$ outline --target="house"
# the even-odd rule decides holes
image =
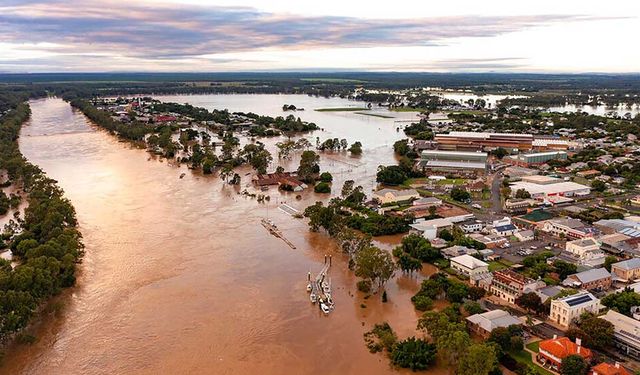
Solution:
[[[635,280],[640,278],[640,258],[632,258],[627,260],[615,263],[611,265],[611,270],[612,276],[618,280],[623,282],[627,282]]]
[[[612,310],[608,310],[606,314],[600,317],[601,318],[610,322],[614,328],[614,344],[616,348],[627,355],[640,361],[640,321],[636,320],[632,318]]]
[[[586,170],[577,172],[576,175],[580,177],[587,178],[587,179],[595,177],[601,175],[601,172],[593,169],[589,169],[591,170]]]
[[[450,264],[451,268],[460,274],[468,277],[472,280],[475,280],[477,275],[488,273],[488,264],[468,254],[464,254],[450,259]]]
[[[542,230],[556,236],[577,239],[593,236],[595,232],[594,228],[587,227],[581,220],[570,218],[561,218],[545,221],[542,227]]]
[[[599,313],[601,307],[599,299],[598,299],[589,292],[582,292],[555,300],[551,301],[550,313],[549,318],[553,321],[564,327],[567,327],[584,313],[589,312],[595,314]]]
[[[518,230],[516,226],[512,224],[509,224],[505,225],[495,226],[492,231],[496,234],[502,236],[506,237],[515,234]]]
[[[597,268],[570,275],[563,281],[563,285],[568,286],[575,287],[587,290],[606,290],[610,288],[612,283],[611,274],[604,268]]]
[[[488,338],[493,330],[500,327],[507,328],[513,325],[521,325],[522,323],[519,319],[502,310],[495,310],[473,315],[466,318],[467,324],[471,332],[474,332],[483,338]]]
[[[628,371],[617,362],[614,364],[605,363],[603,362],[593,367],[588,375],[631,375],[631,372]]]
[[[510,269],[505,269],[492,272],[492,279],[490,287],[490,292],[494,295],[510,303],[515,303],[515,299],[524,294],[529,292],[533,292],[538,289],[545,286],[543,282],[541,284],[534,280],[518,273]]]
[[[525,230],[523,231],[519,231],[514,234],[514,235],[520,242],[524,242],[531,241],[535,239],[535,235],[534,231],[530,230]]]
[[[523,214],[527,212],[528,208],[537,204],[537,201],[530,199],[507,199],[504,203],[503,207],[505,211],[511,214]]]
[[[377,191],[373,193],[373,198],[381,204],[385,204],[402,202],[407,201],[414,199],[420,199],[420,195],[417,191],[413,189],[399,190],[390,189],[386,188]]]
[[[589,349],[582,347],[580,339],[576,339],[575,343],[566,337],[557,338],[554,334],[554,338],[546,340],[540,341],[538,354],[536,358],[539,363],[550,366],[553,370],[558,371],[564,358],[573,355],[580,355],[588,363],[592,357],[592,353]]]
[[[473,233],[481,231],[483,228],[483,222],[478,220],[472,219],[468,219],[466,220],[461,222],[457,224],[465,233]]]

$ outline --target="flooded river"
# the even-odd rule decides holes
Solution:
[[[244,179],[240,188],[226,185],[216,176],[203,176],[152,158],[143,150],[135,149],[90,124],[86,118],[60,99],[31,101],[33,116],[21,133],[20,148],[26,157],[56,179],[76,208],[86,248],[76,287],[60,297],[61,308],[33,330],[38,343],[8,350],[1,373],[12,374],[380,374],[392,372],[385,357],[369,354],[361,335],[375,323],[388,320],[402,338],[414,334],[417,315],[409,301],[421,279],[399,275],[388,283],[389,303],[381,303],[378,295],[366,300],[354,290],[356,279],[346,269],[345,260],[323,234],[309,233],[305,221],[292,218],[276,208],[283,200],[300,209],[325,196],[306,191],[300,201],[271,189],[269,206],[238,194],[249,182],[248,169],[240,171]],[[307,108],[295,114],[326,129],[308,136],[323,139],[334,136],[364,143],[364,155],[356,159],[340,153],[322,155],[321,169],[335,173],[334,192],[338,192],[344,180],[353,179],[370,191],[377,165],[394,162],[391,144],[403,134],[396,131],[396,120],[346,113],[312,112],[313,108],[350,105],[346,100],[271,95],[181,97],[195,105],[278,115],[284,102]],[[305,290],[307,271],[316,272],[322,267],[324,254],[333,254],[333,267],[329,270],[336,310],[326,317],[311,303]],[[298,248],[294,250],[268,233],[259,223],[268,215]],[[380,240],[379,245],[389,248],[399,240],[395,237]],[[298,164],[295,159],[282,162],[290,168]]]

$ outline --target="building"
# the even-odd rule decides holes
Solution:
[[[494,226],[493,230],[492,231],[496,234],[502,236],[509,236],[513,235],[518,232],[518,228],[514,225],[510,223],[509,224]]]
[[[515,299],[526,293],[533,292],[541,287],[545,286],[530,278],[528,278],[510,269],[504,269],[493,272],[493,276],[490,287],[490,292],[494,295],[510,303],[515,303]]]
[[[532,143],[533,150],[566,150],[572,147],[568,141],[563,139],[557,138],[540,138],[536,137]]]
[[[521,325],[522,323],[519,319],[502,310],[495,310],[473,315],[466,318],[467,324],[471,332],[474,332],[485,339],[489,337],[492,331],[497,328],[507,328],[513,325]]]
[[[597,268],[570,275],[563,281],[563,285],[588,290],[606,290],[610,288],[612,283],[612,278],[610,273],[604,268]]]
[[[601,172],[597,170],[591,169],[590,170],[586,170],[577,172],[576,175],[580,177],[587,178],[591,178],[602,175],[601,174]]]
[[[449,259],[461,256],[467,254],[470,255],[479,253],[476,249],[472,249],[465,246],[455,245],[453,246],[447,247],[440,250],[440,251],[444,258]]]
[[[550,313],[549,318],[553,321],[564,327],[567,327],[583,313],[588,312],[595,314],[599,313],[601,307],[599,299],[598,299],[589,292],[584,292],[551,301]]]
[[[482,230],[484,226],[483,222],[478,220],[472,219],[468,219],[466,220],[461,222],[457,224],[465,233],[473,233],[478,232]]]
[[[595,232],[594,228],[586,226],[583,222],[578,219],[568,218],[560,218],[551,220],[545,221],[541,229],[546,232],[559,237],[578,239],[594,236]]]
[[[614,330],[614,344],[619,350],[627,355],[639,360],[640,360],[640,321],[636,320],[632,318],[609,309],[605,315],[601,316],[601,318],[608,321],[613,324]]]
[[[597,241],[592,238],[585,238],[566,242],[566,248],[565,246],[566,251],[572,253],[581,258],[585,257],[587,253],[595,251],[600,251],[600,245]]]
[[[551,160],[567,160],[567,153],[564,151],[549,151],[547,152],[540,152],[536,153],[520,154],[508,157],[502,160],[506,162],[520,167],[527,167],[539,165],[543,164]]]
[[[593,367],[588,375],[631,375],[631,372],[628,371],[617,362],[614,364],[605,363],[603,362]]]
[[[529,134],[495,133],[475,132],[451,131],[447,134],[441,133],[434,136],[434,141],[438,143],[438,148],[444,150],[488,150],[500,148],[504,148],[511,152],[524,151],[532,150],[533,135]]]
[[[531,199],[506,199],[504,203],[503,207],[505,211],[511,214],[523,214],[527,212],[529,208],[538,204],[538,201]]]
[[[590,362],[592,357],[592,353],[589,349],[582,347],[580,339],[576,339],[575,343],[566,337],[555,338],[555,335],[553,339],[544,340],[539,342],[539,350],[536,360],[544,365],[550,366],[553,370],[558,371],[561,365],[563,359],[571,355],[579,355],[584,358],[586,362]]]
[[[401,190],[387,189],[382,189],[373,193],[373,198],[381,204],[386,204],[402,202],[407,201],[414,199],[420,199],[420,195],[416,190],[412,189]]]
[[[479,233],[473,233],[468,236],[475,240],[484,244],[487,248],[491,249],[503,246],[507,244],[508,242],[507,238],[494,233],[495,234],[490,234],[486,235]]]
[[[530,230],[522,230],[524,231],[519,231],[514,234],[514,235],[520,242],[524,242],[531,241],[535,239],[535,235],[534,231]]]
[[[615,263],[611,265],[611,272],[613,277],[620,281],[625,282],[636,281],[634,280],[640,279],[640,258],[632,258],[630,259]]]
[[[450,264],[451,268],[460,274],[468,277],[473,280],[476,279],[478,275],[488,273],[488,264],[470,255],[464,254],[450,259]]]
[[[442,205],[442,200],[439,199],[434,197],[425,197],[423,198],[417,199],[412,202],[413,207],[414,206],[420,206],[429,207],[434,206],[438,207],[438,206]]]
[[[432,172],[453,173],[468,175],[482,174],[486,172],[487,166],[487,160],[488,154],[483,152],[444,151],[440,150],[426,150],[421,152],[421,158],[418,166],[424,170]]]
[[[569,181],[565,181],[562,179],[535,175],[523,177],[520,181],[512,182],[511,187],[512,194],[515,196],[517,191],[522,189],[526,191],[535,199],[545,199],[545,198],[558,196],[565,197],[576,197],[590,195],[590,187],[588,186]]]

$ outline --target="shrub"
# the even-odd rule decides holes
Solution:
[[[433,305],[433,301],[432,299],[428,297],[423,295],[417,294],[412,297],[411,300],[414,305],[415,309],[421,311],[426,311],[431,309]]]
[[[314,191],[317,193],[330,193],[331,189],[330,185],[328,183],[324,182],[320,182],[314,187]]]
[[[416,339],[415,337],[411,337],[396,344],[391,354],[391,360],[394,365],[404,368],[408,368],[414,371],[423,370],[427,369],[434,362],[437,349],[434,343],[432,344],[422,339]]]
[[[332,182],[333,178],[333,176],[328,172],[322,172],[324,173],[320,174],[319,178],[322,182],[326,182],[327,183]]]

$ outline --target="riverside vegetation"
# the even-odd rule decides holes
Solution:
[[[16,263],[14,268],[8,260],[0,259],[0,342],[5,343],[26,327],[47,298],[74,284],[76,265],[83,253],[83,246],[77,224],[75,210],[55,181],[47,177],[40,168],[29,163],[21,154],[17,142],[21,125],[31,116],[29,106],[25,102],[29,94],[11,94],[0,96],[0,104],[5,109],[0,119],[0,169],[6,172],[8,179],[2,186],[13,185],[20,187],[28,203],[22,218],[18,217],[3,229],[0,246],[10,248]]]

